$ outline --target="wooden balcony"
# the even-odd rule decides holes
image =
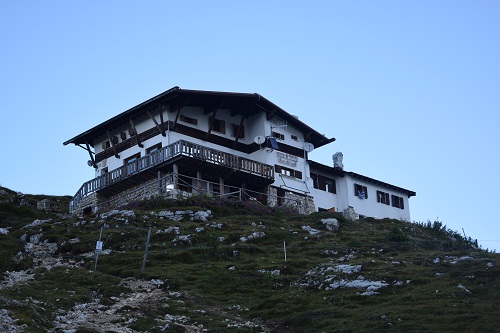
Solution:
[[[186,157],[191,158],[207,166],[211,165],[226,168],[231,171],[236,171],[266,179],[269,184],[274,181],[274,168],[269,165],[224,152],[201,145],[182,140],[180,140],[152,153],[144,156],[130,163],[84,183],[74,196],[70,206],[78,206],[80,201],[87,195],[104,190],[120,183],[124,183],[125,180],[152,172],[180,157]]]

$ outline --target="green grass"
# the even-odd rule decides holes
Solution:
[[[244,205],[230,201],[221,202],[202,197],[175,202],[157,198],[128,207],[136,209],[134,217],[110,216],[104,222],[100,217],[62,218],[55,214],[42,212],[27,206],[20,207],[17,202],[0,204],[0,227],[9,227],[9,234],[0,236],[1,250],[0,272],[33,268],[33,259],[26,254],[21,261],[15,256],[25,248],[20,236],[43,233],[41,240],[58,244],[56,255],[69,260],[84,261],[84,268],[54,268],[49,271],[37,270],[35,281],[0,290],[0,308],[8,309],[19,322],[27,324],[32,332],[44,332],[50,328],[58,309],[67,311],[77,303],[86,302],[98,295],[103,305],[113,304],[111,297],[131,292],[118,284],[122,278],[132,277],[165,281],[164,292],[180,291],[182,296],[163,299],[138,313],[129,327],[140,331],[159,332],[159,320],[167,314],[189,317],[188,325],[200,325],[212,332],[226,332],[232,317],[239,316],[244,320],[259,318],[278,331],[307,332],[402,332],[469,331],[494,332],[500,325],[498,311],[500,303],[500,255],[476,249],[471,241],[448,229],[439,221],[416,224],[396,220],[367,218],[349,223],[340,214],[323,212],[304,216],[283,210]],[[379,294],[368,296],[359,295],[363,290],[353,288],[319,289],[317,285],[305,285],[306,273],[324,265],[336,266],[340,264],[362,265],[361,273],[336,273],[334,279],[354,279],[361,275],[366,280],[387,282],[388,286],[378,290]],[[150,211],[211,209],[213,216],[208,222],[192,221],[174,221],[156,218]],[[102,240],[111,253],[99,255],[96,272],[92,272],[95,264],[94,258],[82,256],[93,252],[103,225]],[[320,219],[336,217],[340,223],[339,231],[326,231]],[[141,273],[147,233],[150,226],[152,230],[145,271]],[[52,218],[52,222],[32,228],[21,228],[34,220]],[[255,232],[265,232],[265,237],[244,242],[239,239]],[[322,231],[317,235],[310,235],[301,228],[306,225]],[[171,323],[168,332],[183,332],[183,325]],[[170,227],[179,227],[180,234],[156,232]],[[238,332],[259,332],[259,328],[239,327]],[[177,236],[189,236],[189,242],[175,241]],[[474,260],[455,260],[466,255]],[[222,224],[222,228],[210,227],[211,223]],[[287,249],[286,263],[284,257],[284,241]],[[280,270],[280,275],[271,275],[273,270]],[[204,227],[204,232],[195,232],[198,227]],[[81,333],[94,331],[78,328]]]

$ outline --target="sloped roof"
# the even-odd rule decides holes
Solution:
[[[77,145],[80,144],[92,144],[92,140],[96,137],[106,133],[106,131],[127,123],[132,119],[139,117],[148,111],[157,108],[162,105],[170,105],[171,109],[175,109],[184,106],[198,106],[210,109],[223,108],[231,110],[233,114],[239,114],[248,117],[260,112],[265,112],[269,119],[275,115],[287,121],[287,123],[303,132],[308,138],[307,142],[310,142],[317,148],[335,141],[335,138],[328,138],[315,130],[262,96],[255,93],[243,93],[193,90],[182,89],[176,86],[111,118],[63,143],[65,145],[72,143]]]

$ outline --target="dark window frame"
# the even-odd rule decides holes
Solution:
[[[377,190],[377,202],[380,203],[387,205],[390,205],[389,193],[383,192],[384,191]]]
[[[393,195],[392,196],[392,206],[400,209],[404,209],[404,198],[399,196]]]
[[[160,142],[146,149],[146,155],[150,155],[149,160],[151,164],[156,164],[158,161],[158,154],[154,154],[152,153],[160,151],[162,147],[162,143]]]
[[[317,174],[313,173],[311,173],[311,177],[313,181],[313,188],[328,192],[334,194],[336,194],[336,180],[333,178],[331,178]],[[326,185],[331,184],[331,187]]]
[[[225,121],[223,120],[212,117],[210,117],[210,122],[212,126],[212,131],[218,132],[219,133],[226,134],[225,123]]]
[[[283,175],[289,177],[300,179],[302,179],[303,176],[301,171],[296,170],[278,165],[275,165],[275,172]]]
[[[189,124],[196,125],[198,124],[198,120],[195,118],[194,118],[187,116],[181,114],[180,116],[180,120],[184,122]]]
[[[361,199],[368,199],[368,194],[367,187],[363,185],[355,183],[354,185],[355,195]],[[360,191],[363,191],[364,193],[364,198],[362,198],[359,194]]]
[[[236,138],[239,131],[239,134],[238,139],[244,139],[245,137],[245,129],[244,125],[234,124],[232,124],[233,134],[232,136]],[[241,126],[241,131],[240,129]]]
[[[128,175],[134,174],[135,173],[139,171],[138,168],[138,163],[133,163],[137,161],[141,158],[141,152],[134,154],[124,159],[124,166],[126,166],[126,171]]]

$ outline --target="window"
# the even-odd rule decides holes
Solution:
[[[377,202],[388,205],[390,204],[389,199],[389,194],[381,191],[377,191]]]
[[[330,193],[335,193],[334,181],[327,179],[325,181],[326,191]]]
[[[225,121],[210,117],[210,121],[212,125],[212,130],[217,132],[225,134],[226,133],[225,128]]]
[[[298,141],[298,137],[295,135],[291,135],[291,139],[295,141]]]
[[[313,187],[327,192],[336,194],[336,184],[335,179],[330,178],[320,175],[312,173],[311,172],[311,177],[313,180]]]
[[[302,179],[302,172],[284,167],[277,165],[275,165],[275,172],[290,177],[299,178],[297,179]]]
[[[366,199],[368,198],[368,194],[367,187],[359,184],[354,184],[355,195],[359,197],[361,199]]]
[[[162,148],[162,144],[160,143],[157,144],[146,149],[146,154],[151,156],[149,158],[150,164],[154,164],[158,163],[159,159],[158,153],[161,148]]]
[[[397,208],[404,209],[404,201],[403,197],[395,196],[397,195],[392,195],[392,206]]]
[[[120,135],[122,141],[126,140],[127,136],[126,138],[126,133],[125,132],[121,132]]]
[[[102,145],[102,149],[106,149],[110,148],[110,142],[111,141],[107,140],[103,142]]]
[[[244,127],[243,125],[241,126],[234,124],[233,125],[233,137],[238,137],[239,139],[243,139],[245,136]]]
[[[283,134],[276,132],[273,131],[272,134],[273,137],[279,140],[285,140],[285,138],[284,134]]]
[[[189,117],[184,115],[180,115],[180,120],[187,123],[195,125],[197,125],[197,119]]]
[[[136,163],[137,161],[140,157],[140,153],[138,153],[136,154],[131,156],[125,159],[124,160],[124,165],[127,166],[126,171],[128,175],[135,173],[138,171],[138,163]]]

